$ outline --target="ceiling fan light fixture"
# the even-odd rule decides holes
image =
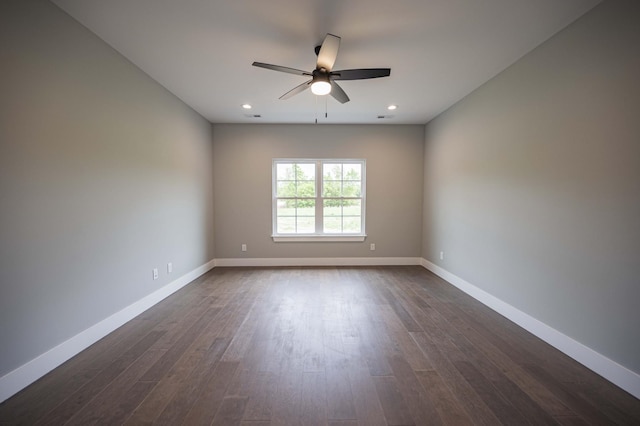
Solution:
[[[313,94],[322,96],[323,95],[328,95],[331,91],[331,84],[329,79],[329,75],[326,73],[314,72],[313,81],[311,85],[311,90]]]
[[[326,95],[330,93],[331,91],[331,84],[325,81],[317,81],[311,84],[311,90],[315,95]]]
[[[320,80],[321,81],[316,81],[312,83],[311,88],[312,93],[316,95],[326,95],[330,93],[331,91],[331,85],[329,82]]]

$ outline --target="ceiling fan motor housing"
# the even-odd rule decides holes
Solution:
[[[316,81],[324,81],[329,82],[330,74],[326,69],[322,68],[318,68],[314,70],[313,70],[312,74],[314,83]]]

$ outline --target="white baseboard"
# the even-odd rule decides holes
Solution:
[[[569,337],[490,294],[442,268],[425,259],[421,259],[421,265],[477,300],[559,350],[588,368],[636,397],[640,399],[640,375],[632,371],[577,341]]]
[[[85,330],[0,378],[0,402],[4,401],[77,354],[113,331],[210,270],[215,266],[215,260],[212,260],[193,270],[154,292]]]
[[[330,258],[325,258],[228,258],[216,259],[215,266],[220,267],[267,267],[290,266],[387,266],[410,265],[421,265],[421,258],[415,257],[348,257]]]

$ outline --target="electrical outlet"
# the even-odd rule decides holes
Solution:
[[[168,264],[167,262],[167,273],[172,273],[173,269],[172,264],[170,261]]]
[[[241,246],[241,250],[242,252],[246,252],[247,250],[247,246],[246,244],[242,244]]]
[[[440,260],[444,260],[444,251],[440,251]]]
[[[152,272],[153,274],[153,280],[157,280],[159,276],[158,270],[157,268],[153,268]]]
[[[375,251],[376,249],[375,243],[371,243],[370,245],[370,249],[371,251]]]

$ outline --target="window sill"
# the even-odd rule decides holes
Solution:
[[[367,235],[285,235],[272,235],[273,242],[363,242]]]

